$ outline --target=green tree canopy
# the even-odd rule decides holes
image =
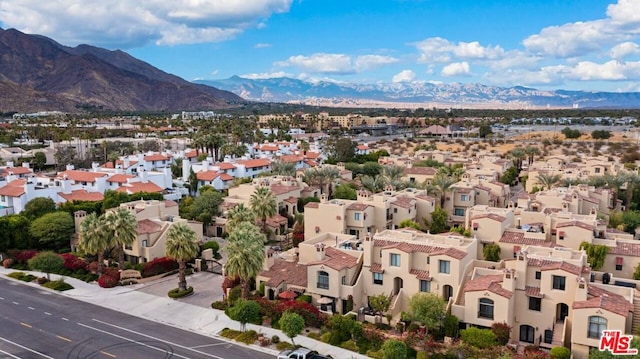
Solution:
[[[47,213],[36,219],[32,222],[29,230],[31,235],[48,248],[57,250],[69,247],[71,238],[75,230],[75,226],[73,218],[69,213],[62,211],[53,212]]]
[[[179,265],[179,285],[178,287],[180,291],[187,291],[187,285],[185,273],[186,269],[186,262],[196,257],[199,251],[199,247],[196,241],[197,237],[196,233],[187,225],[183,223],[177,223],[170,227],[167,236],[167,240],[165,244],[166,256],[177,261]]]
[[[605,245],[600,245],[589,243],[585,241],[581,243],[579,249],[585,251],[587,255],[587,259],[589,263],[592,270],[597,271],[601,269],[604,264],[605,260],[610,248]]]
[[[500,254],[501,250],[500,246],[496,243],[489,243],[484,246],[483,251],[484,259],[487,261],[497,262],[500,261]]]
[[[352,187],[348,184],[341,184],[336,187],[334,194],[334,198],[339,199],[356,200],[357,198],[357,194],[355,188]]]
[[[448,216],[448,212],[438,205],[434,210],[431,214],[432,219],[428,226],[431,233],[436,234],[445,232],[446,228],[446,223]]]
[[[51,251],[46,251],[38,254],[29,260],[28,264],[30,268],[46,273],[48,281],[50,279],[50,273],[59,271],[63,267],[64,261],[60,255]]]
[[[54,201],[50,198],[46,197],[36,197],[26,203],[24,209],[21,214],[31,219],[35,219],[47,213],[54,212],[56,209],[56,205]]]
[[[105,215],[107,224],[111,229],[111,233],[113,237],[113,240],[118,250],[119,260],[118,259],[120,271],[125,269],[125,258],[124,247],[130,246],[137,240],[137,228],[138,222],[136,218],[128,209],[122,207],[110,212]]]
[[[392,339],[384,342],[384,343],[381,349],[383,354],[383,359],[407,359],[408,349],[404,342],[396,339]]]
[[[95,213],[91,213],[85,217],[80,226],[79,237],[79,249],[88,254],[92,254],[97,256],[98,264],[98,275],[102,274],[104,263],[103,257],[106,250],[114,246],[114,242],[104,216],[103,215],[99,216]]]
[[[410,298],[409,305],[409,315],[415,320],[421,323],[429,329],[433,329],[438,328],[441,324],[441,322],[445,315],[445,303],[443,298],[434,294],[428,293],[417,293]]]
[[[475,327],[470,327],[461,331],[461,337],[464,342],[475,347],[482,349],[493,347],[498,345],[497,338],[495,334],[489,329],[482,329]]]
[[[239,321],[241,324],[242,331],[246,331],[246,324],[258,321],[261,318],[260,313],[261,308],[259,304],[255,301],[239,299],[230,311],[230,317],[235,320]]]
[[[252,210],[261,221],[262,223],[262,229],[263,233],[266,233],[266,223],[267,219],[273,216],[277,213],[277,205],[275,196],[268,187],[258,187],[250,197],[250,207]]]
[[[202,222],[205,226],[210,224],[215,216],[219,215],[219,207],[223,200],[222,194],[216,191],[206,191],[195,198],[192,205],[191,205],[189,213],[185,213],[188,219],[193,219]]]
[[[398,226],[398,228],[411,228],[419,230],[421,230],[421,229],[420,225],[416,222],[410,219],[406,219],[406,220],[401,221]]]
[[[305,326],[305,322],[302,316],[296,313],[287,311],[283,313],[279,321],[280,328],[283,332],[283,333],[289,337],[295,346],[294,337],[300,334],[304,330]]]

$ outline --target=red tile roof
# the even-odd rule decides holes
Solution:
[[[66,170],[68,171],[59,172],[58,175],[59,178],[63,178],[66,176],[67,178],[76,182],[88,182],[92,183],[96,181],[96,179],[108,176],[108,173],[94,172],[83,171],[77,170]]]
[[[300,162],[304,160],[303,156],[301,155],[284,155],[279,158],[281,162],[290,163]]]
[[[317,202],[310,202],[305,205],[305,208],[319,208],[319,203]]]
[[[168,160],[171,158],[170,156],[157,153],[158,154],[153,154],[145,156],[144,155],[144,160],[149,162],[154,161],[159,161]]]
[[[466,252],[452,247],[446,248],[423,244],[394,241],[390,241],[377,239],[373,242],[375,247],[381,247],[381,249],[389,249],[396,248],[407,253],[416,252],[420,252],[429,254],[433,256],[440,255],[445,255],[459,260],[465,257],[467,254]]]
[[[405,168],[403,172],[406,175],[412,175],[410,174],[419,175],[434,175],[438,172],[435,168],[431,167],[412,167],[410,168]]]
[[[58,192],[58,195],[63,198],[68,202],[77,201],[85,201],[96,202],[104,200],[104,195],[99,192],[88,192],[85,190],[75,190],[70,193],[66,193]]]
[[[582,267],[564,261],[558,260],[553,260],[538,258],[528,258],[528,265],[535,267],[540,267],[542,271],[552,270],[556,270],[560,269],[572,274],[579,275],[582,273]]]
[[[431,276],[430,278],[429,272],[428,270],[410,269],[410,274],[416,275],[417,279],[426,280],[431,280],[432,278]]]
[[[347,210],[363,211],[364,210],[369,206],[368,204],[358,203],[359,202],[354,202],[347,207]]]
[[[541,239],[526,237],[524,232],[514,231],[505,231],[498,242],[504,243],[508,243],[526,245],[531,245],[547,247],[554,247],[557,245],[553,242]]]
[[[479,214],[472,217],[471,220],[474,220],[486,218],[499,222],[504,222],[506,219],[506,217],[493,213],[482,213],[484,214]]]
[[[338,271],[348,268],[352,268],[358,264],[358,258],[338,249],[331,247],[325,247],[325,259],[309,263],[308,262],[308,266],[315,265],[324,265]]]
[[[138,234],[147,234],[159,232],[162,229],[162,225],[151,220],[147,219],[139,221],[138,220],[137,228],[137,230],[136,228]]]
[[[216,179],[216,178],[220,176],[220,173],[214,170],[209,170],[207,171],[203,171],[196,174],[197,179],[201,181],[212,181]]]
[[[165,207],[173,207],[178,206],[178,203],[172,200],[165,200],[164,203],[165,203]]]
[[[580,221],[570,221],[568,222],[556,223],[556,228],[574,227],[578,227],[586,230],[593,231],[594,229],[595,228],[591,225]]]
[[[111,169],[114,168],[113,162],[109,161],[102,165],[103,168],[107,168]],[[124,161],[122,160],[116,160],[116,165],[120,164],[123,168],[127,169],[124,167]],[[129,168],[130,168],[137,164],[137,161],[129,161],[129,167],[126,167]]]
[[[244,165],[247,168],[251,168],[268,166],[271,165],[271,161],[268,159],[251,159],[253,160],[237,161],[237,165],[238,164]]]
[[[19,175],[32,173],[33,172],[30,168],[22,167],[8,167],[4,169],[6,170],[5,171],[9,173],[13,173],[15,175]]]
[[[10,197],[19,197],[25,194],[25,189],[24,187],[27,181],[24,179],[17,179],[11,182],[6,185],[0,189],[0,195]]]
[[[186,152],[185,155],[186,158],[194,158],[198,156],[199,152],[196,150],[193,150]]]
[[[304,287],[307,287],[307,270],[306,266],[295,262],[290,262],[280,259],[275,259],[274,264],[267,270],[261,272],[259,275],[270,279],[266,283],[267,286],[272,287],[276,287],[283,283]]]
[[[585,301],[577,301],[573,303],[573,309],[599,308],[622,316],[627,318],[629,312],[633,312],[634,306],[622,296],[606,290],[589,285],[588,288],[588,299]]]
[[[395,201],[390,204],[403,208],[411,208],[412,206],[412,201],[414,201],[414,199],[410,197],[406,196],[398,196]]]
[[[369,271],[373,273],[384,273],[384,269],[382,269],[382,265],[379,263],[372,263],[370,266],[370,267]]]
[[[129,179],[135,178],[135,176],[134,175],[122,174],[116,174],[112,176],[106,181],[116,183],[127,183]]]
[[[221,170],[229,170],[234,169],[237,167],[233,164],[228,162],[219,162],[212,165],[217,167]]]
[[[297,190],[300,188],[296,186],[289,186],[278,184],[274,184],[270,186],[270,188],[271,192],[275,195],[280,195]]]
[[[464,288],[464,292],[484,291],[488,291],[496,294],[508,299],[512,296],[513,292],[504,289],[500,283],[504,280],[502,275],[486,275],[469,281],[465,284]]]
[[[163,189],[152,182],[145,183],[141,182],[134,182],[127,185],[120,186],[115,192],[125,192],[131,194],[141,192],[153,193],[155,192],[159,193],[163,191]]]
[[[640,257],[640,243],[617,242],[615,247],[609,247],[609,253],[615,255],[622,255],[627,256]]]
[[[539,287],[527,286],[525,288],[525,292],[526,296],[539,298],[543,298],[544,296],[545,295],[540,293],[540,289]]]

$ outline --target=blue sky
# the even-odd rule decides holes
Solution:
[[[640,91],[640,0],[341,0],[85,0],[0,0],[0,27],[48,36],[69,47],[82,43],[114,49],[121,49],[161,69],[189,80],[226,78],[235,75],[258,78],[287,76],[300,79],[366,83],[416,82],[477,83],[504,86],[520,85],[544,89],[598,90],[605,91]]]

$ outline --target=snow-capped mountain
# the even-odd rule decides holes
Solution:
[[[549,91],[518,86],[512,87],[499,87],[480,84],[437,84],[426,82],[387,83],[365,84],[341,83],[322,81],[310,82],[289,78],[251,79],[235,76],[222,80],[200,80],[195,82],[232,92],[248,100],[270,102],[306,103],[314,105],[359,106],[368,106],[396,104],[417,105],[428,107],[437,105],[456,106],[509,108],[538,107],[567,108],[575,107],[584,108],[640,108],[640,93],[633,92],[623,93],[572,91],[559,90]]]

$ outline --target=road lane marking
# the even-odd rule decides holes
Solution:
[[[5,351],[1,350],[0,349],[0,353],[4,354],[12,358],[21,359],[21,358]]]
[[[165,349],[160,348],[151,345],[128,338],[103,330],[80,323],[76,323],[79,325],[88,329],[100,332],[104,334],[110,335],[117,338],[133,343],[152,349],[166,353],[169,352]],[[171,355],[177,357],[185,359],[192,359],[175,353],[171,353]],[[218,358],[220,357],[215,357]],[[222,359],[224,358],[219,358]]]
[[[101,351],[99,352],[107,356],[114,358],[116,358],[116,355],[103,351]]]
[[[0,297],[0,300],[5,300],[5,298],[4,297]]]
[[[44,312],[45,315],[51,316],[52,314],[48,312]]]
[[[226,342],[221,342],[219,343],[207,344],[190,347],[192,349],[208,347],[216,346],[220,346],[230,344]]]
[[[26,323],[22,322],[20,322],[21,325],[29,328],[32,328],[32,326]]]
[[[16,305],[20,305],[18,302],[14,301],[11,302]]]
[[[220,359],[224,359],[224,358],[190,348],[179,344],[164,340],[148,335],[131,330],[117,325],[106,322],[96,319],[92,319],[93,321],[109,326],[125,331],[132,333],[151,339],[168,344],[172,346],[178,347],[187,350],[206,356],[213,358]]]
[[[61,319],[64,321],[69,321],[69,319],[62,317]]]
[[[9,343],[22,349],[26,350],[30,352],[38,355],[45,358],[50,359],[56,359],[54,358],[49,356],[29,348],[24,346],[17,343],[4,338],[0,337],[0,340]]]
[[[72,340],[68,338],[58,335],[56,335],[56,337],[62,340],[69,342],[73,341]]]
[[[36,310],[35,309],[34,307],[28,307],[28,309],[32,310]]]

